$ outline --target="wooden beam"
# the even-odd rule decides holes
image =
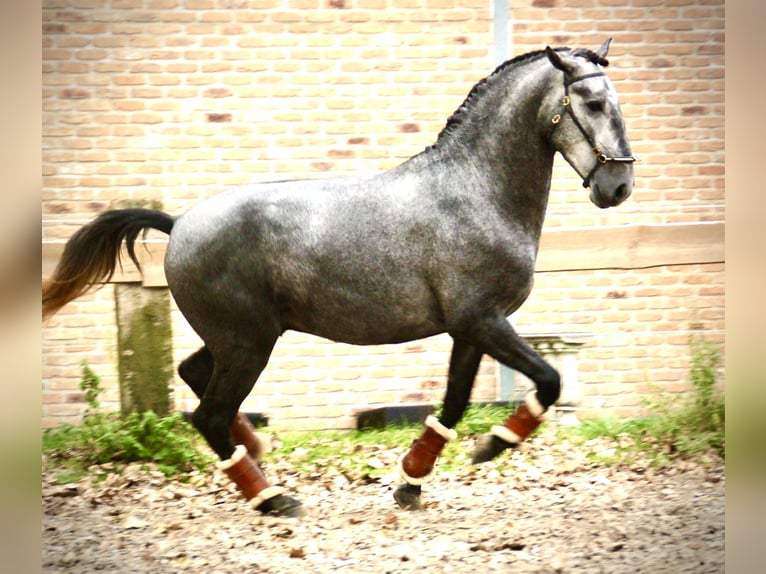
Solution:
[[[121,265],[117,266],[115,273],[110,282],[115,283],[140,283],[148,287],[162,287],[167,286],[164,274],[163,264],[168,241],[159,240],[145,241],[138,240],[136,244],[135,251],[143,272],[139,271],[129,257],[124,246],[121,250]],[[51,275],[64,250],[65,240],[42,241],[42,274],[44,278]]]
[[[689,223],[653,225],[635,225],[600,227],[551,229],[543,232],[536,268],[537,272],[610,269],[638,269],[670,265],[710,263],[721,263],[725,261],[725,224],[721,222]],[[138,271],[123,249],[122,271],[119,267],[111,282],[140,282],[147,287],[166,287],[163,265],[167,242],[160,240],[136,241],[136,250],[143,272]],[[42,266],[43,276],[50,275],[63,251],[65,241],[48,240],[42,243]]]
[[[163,287],[167,285],[164,273],[164,261],[167,245],[166,241],[145,242],[140,250],[139,259],[141,263],[143,271],[143,278],[142,282],[145,287]]]
[[[725,224],[721,222],[650,225],[635,225],[583,228],[567,228],[550,230],[543,233],[536,268],[537,272],[610,269],[638,269],[669,265],[708,263],[720,263],[725,261]]]

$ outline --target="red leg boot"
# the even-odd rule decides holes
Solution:
[[[492,426],[490,433],[483,435],[477,440],[474,450],[472,462],[476,464],[489,461],[508,448],[516,446],[523,441],[542,423],[545,410],[536,397],[535,392],[527,394],[524,403],[511,415],[507,418],[503,425]]]
[[[400,507],[408,509],[421,509],[420,498],[420,486],[429,479],[433,472],[434,466],[437,459],[447,442],[456,438],[457,434],[453,429],[449,429],[441,424],[434,416],[428,416],[425,422],[426,428],[418,439],[414,441],[409,451],[399,462],[400,474],[406,483],[398,488],[394,493],[394,497]]]
[[[492,434],[511,444],[517,444],[527,439],[530,434],[542,423],[542,417],[544,413],[543,407],[537,399],[534,393],[530,393],[526,396],[524,404],[520,405],[517,410],[504,421],[503,425],[493,426],[491,430]]]
[[[232,480],[243,495],[249,502],[252,507],[265,514],[276,514],[286,516],[300,516],[304,514],[301,503],[284,495],[284,488],[277,486],[271,486],[257,462],[248,454],[245,445],[237,445],[231,458],[218,462],[218,468],[224,472]]]
[[[427,481],[431,477],[436,460],[448,441],[456,438],[456,432],[440,424],[435,416],[429,415],[425,422],[426,428],[418,439],[414,441],[409,451],[400,461],[400,472],[404,480],[409,484],[420,485]]]
[[[256,461],[260,461],[268,450],[259,437],[254,426],[246,415],[238,411],[231,429],[231,433],[234,443],[244,445],[249,455]]]

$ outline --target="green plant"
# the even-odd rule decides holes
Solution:
[[[351,479],[373,479],[395,471],[395,462],[421,433],[423,429],[422,423],[391,424],[384,428],[349,431],[299,431],[280,434],[281,447],[269,455],[270,459],[289,459],[292,469],[309,477],[323,476],[329,473],[340,473]],[[493,405],[471,405],[456,428],[458,440],[449,442],[440,456],[438,468],[444,471],[464,465],[470,453],[461,442],[476,434],[488,431],[490,426],[503,420],[509,414],[509,407]],[[440,411],[440,405],[436,405],[436,412]]]
[[[100,405],[98,399],[99,396],[104,390],[100,383],[102,383],[100,379],[84,360],[81,364],[83,375],[79,386],[82,391],[83,389],[88,408],[86,412],[93,411],[97,411]]]
[[[352,480],[378,477],[392,471],[394,460],[391,458],[397,447],[408,446],[416,436],[421,425],[402,424],[388,426],[382,429],[369,429],[353,431],[299,431],[280,434],[281,445],[278,449],[268,455],[269,459],[282,459],[289,460],[291,469],[309,477],[327,476],[342,474]]]
[[[616,442],[615,454],[609,458],[611,462],[629,462],[639,454],[647,455],[654,465],[663,465],[677,458],[693,458],[712,450],[721,457],[725,456],[725,396],[717,387],[717,375],[721,360],[720,352],[715,345],[699,337],[693,337],[689,339],[690,355],[690,369],[689,374],[690,392],[681,395],[664,392],[659,386],[649,383],[652,392],[642,401],[649,414],[643,417],[627,420],[604,418],[584,420],[581,426],[570,432],[585,440],[607,438]]]
[[[162,417],[151,411],[135,412],[123,417],[116,413],[97,413],[99,406],[98,397],[103,391],[99,378],[87,365],[83,364],[83,376],[80,386],[84,391],[88,406],[80,425],[64,425],[58,428],[46,430],[43,435],[43,451],[52,463],[58,467],[58,480],[70,481],[85,474],[89,466],[109,462],[123,463],[138,462],[154,463],[168,477],[208,466],[214,458],[202,450],[203,443],[196,431],[184,419],[179,412]]]
[[[508,405],[504,406],[500,405],[490,404],[483,405],[479,404],[471,404],[466,410],[463,417],[456,427],[459,436],[466,438],[478,434],[488,432],[492,425],[500,424],[514,409],[513,405]]]
[[[691,381],[695,391],[694,396],[693,413],[699,415],[695,421],[700,431],[705,432],[720,433],[720,440],[724,439],[725,415],[725,404],[724,395],[717,387],[717,373],[721,363],[721,354],[716,346],[700,337],[693,337],[689,340],[692,351],[692,361],[690,373]]]

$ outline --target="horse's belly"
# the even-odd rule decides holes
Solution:
[[[313,328],[292,328],[292,330],[308,333],[336,342],[357,345],[376,345],[393,344],[422,339],[444,332],[444,328],[427,328],[423,326],[407,326],[397,325],[392,328],[370,329],[357,325],[342,325],[334,326],[325,325]]]
[[[326,296],[318,293],[307,305],[287,306],[282,308],[282,322],[285,328],[312,334],[339,342],[361,345],[368,345],[396,343],[424,338],[444,331],[445,327],[433,305],[428,300],[420,300],[420,304],[416,304],[412,299],[383,300],[372,298],[368,300],[359,300],[355,298]]]

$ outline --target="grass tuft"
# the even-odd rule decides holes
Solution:
[[[716,383],[722,357],[716,346],[700,338],[691,338],[690,391],[682,395],[665,393],[656,385],[644,402],[649,415],[634,419],[601,418],[584,420],[578,427],[559,427],[554,434],[555,440],[585,449],[590,459],[599,464],[632,464],[637,461],[646,461],[655,466],[664,466],[680,459],[700,459],[712,452],[723,458],[725,454],[725,420],[724,395]],[[100,379],[84,364],[82,387],[88,406],[81,426],[67,425],[43,433],[43,451],[55,467],[58,482],[73,482],[85,475],[91,465],[107,463],[152,462],[168,476],[179,475],[208,466],[215,460],[196,431],[178,414],[161,417],[152,412],[133,413],[125,417],[99,412]],[[281,446],[268,455],[267,461],[284,461],[298,473],[310,477],[343,474],[350,480],[372,480],[394,471],[396,461],[424,428],[417,422],[361,431],[289,432],[280,435]],[[513,409],[513,405],[471,405],[456,428],[458,439],[447,444],[439,461],[439,471],[451,471],[466,464],[470,454],[464,442],[487,431],[494,424],[499,424]],[[495,468],[501,471],[509,461],[508,457],[498,457]],[[544,424],[536,434],[549,434]],[[534,457],[534,448],[526,456]]]
[[[692,337],[689,341],[691,358],[689,375],[690,391],[682,395],[664,392],[659,386],[651,385],[653,390],[643,401],[648,415],[634,419],[599,418],[584,420],[580,426],[572,429],[562,429],[561,434],[575,440],[591,440],[606,438],[613,440],[617,445],[615,453],[608,462],[629,462],[640,456],[647,458],[654,466],[664,466],[678,459],[697,459],[710,452],[725,459],[725,396],[718,386],[717,376],[721,362],[721,354],[716,346],[700,337]]]
[[[117,413],[100,413],[98,398],[102,391],[99,377],[84,363],[81,385],[88,404],[81,425],[66,425],[44,431],[42,440],[43,452],[56,470],[55,476],[58,483],[73,482],[87,474],[89,466],[111,462],[121,463],[142,462],[152,463],[167,476],[179,475],[209,465],[213,457],[201,450],[204,444],[195,429],[178,412],[167,416],[160,416],[151,411],[131,413],[123,418]]]

